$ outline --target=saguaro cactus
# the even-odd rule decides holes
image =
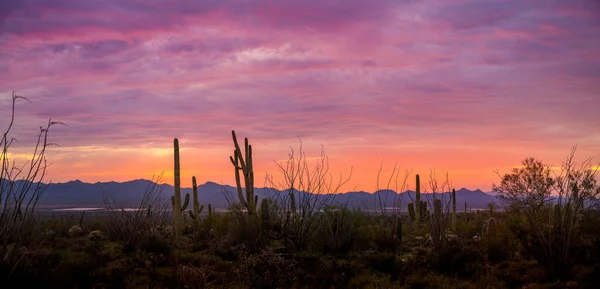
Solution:
[[[241,206],[246,208],[248,216],[256,213],[256,200],[254,193],[254,179],[252,159],[252,146],[248,142],[248,138],[245,138],[245,154],[243,155],[239,145],[238,144],[235,132],[232,129],[232,135],[235,147],[234,156],[230,156],[231,163],[234,165],[237,190],[239,199]],[[243,194],[240,176],[240,170],[244,177],[244,184],[246,196]]]
[[[201,222],[201,218],[200,216],[203,210],[204,206],[199,203],[198,196],[198,190],[197,186],[196,177],[194,176],[192,177],[193,199],[193,209],[189,210],[188,212],[190,216],[195,222],[195,226],[197,227],[199,226]]]
[[[435,200],[434,198],[434,215],[437,221],[442,215],[442,205],[441,200],[436,198]]]
[[[174,194],[171,198],[172,203],[173,207],[173,223],[175,231],[176,236],[182,234],[185,228],[185,224],[183,212],[186,209],[189,202],[189,194],[186,194],[185,199],[183,206],[182,207],[181,200],[180,173],[179,143],[177,137],[174,140]]]
[[[271,226],[270,217],[269,207],[269,203],[267,198],[263,198],[261,201],[260,206],[261,226],[263,230],[269,230]]]
[[[455,232],[456,232],[456,194],[455,189],[452,189],[452,217],[451,222],[452,231]]]
[[[415,204],[411,203],[408,204],[408,209],[410,218],[411,218],[415,223],[417,219],[415,211],[415,207],[419,207],[419,219],[421,222],[428,221],[429,218],[428,205],[426,201],[420,201],[420,206],[415,206]]]
[[[424,219],[422,218],[423,212],[423,203],[425,202],[421,202],[420,185],[420,178],[418,174],[416,174],[416,184],[415,197],[415,201],[414,206],[412,202],[408,204],[408,208],[409,214],[411,218],[415,223],[417,227],[420,227],[420,222]]]
[[[415,194],[416,202],[417,206],[415,206],[415,220],[418,226],[420,222],[421,208],[422,207],[417,204],[421,204],[420,187],[421,189],[420,182],[420,177],[417,173],[416,176],[416,189]]]

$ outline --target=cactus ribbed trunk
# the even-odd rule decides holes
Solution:
[[[173,222],[176,236],[183,234],[185,223],[184,225],[183,214],[181,210],[181,198],[180,175],[180,168],[179,147],[179,143],[177,137],[174,140],[174,190],[173,215]]]
[[[451,222],[452,222],[451,226],[452,228],[452,232],[456,232],[456,193],[454,188],[452,191],[452,218]]]
[[[196,178],[194,175],[192,178],[193,197],[193,208],[194,212],[198,212],[200,210],[200,206],[198,198],[198,191]]]
[[[417,227],[420,226],[421,208],[420,187],[420,178],[418,174],[416,174],[416,187],[415,196],[416,200],[415,204],[415,222],[417,225]]]

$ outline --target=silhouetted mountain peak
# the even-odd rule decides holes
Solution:
[[[41,203],[49,207],[99,206],[103,204],[103,195],[114,197],[115,201],[125,204],[138,204],[144,193],[155,182],[145,179],[139,179],[123,182],[107,182],[85,183],[80,180],[76,180],[65,183],[52,183],[42,197]],[[362,208],[382,201],[387,203],[386,207],[392,205],[400,198],[404,203],[413,201],[415,191],[407,190],[401,193],[388,189],[383,189],[372,193],[364,191],[342,192],[331,196],[335,204],[347,204],[351,207]],[[224,185],[208,181],[199,186],[199,201],[203,204],[212,204],[214,208],[226,208],[228,204],[226,194],[236,200],[236,187],[229,185]],[[462,204],[466,203],[469,208],[485,208],[489,202],[498,202],[495,197],[487,194],[480,190],[471,191],[462,187],[457,193],[457,203]],[[272,188],[255,188],[256,195],[263,197],[271,197],[277,194],[287,194],[288,190],[279,191]],[[160,197],[167,201],[173,193],[173,185],[162,183],[158,188]],[[181,194],[192,193],[192,187],[184,187]],[[296,192],[300,194],[307,194],[304,192]],[[424,196],[430,195],[423,192]]]

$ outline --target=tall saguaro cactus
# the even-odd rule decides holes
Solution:
[[[421,209],[420,182],[420,177],[417,173],[416,176],[416,187],[415,196],[416,200],[415,213],[415,221],[418,227],[420,224]]]
[[[421,201],[420,184],[420,178],[418,174],[416,176],[416,186],[415,197],[416,199],[414,203],[409,203],[408,206],[409,215],[418,228],[420,226],[420,222],[426,221],[428,218],[427,205],[427,201]]]
[[[242,154],[241,148],[238,144],[235,132],[232,129],[232,137],[235,145],[234,156],[230,156],[230,159],[234,167],[238,197],[241,205],[247,209],[247,214],[252,215],[256,213],[256,200],[254,193],[254,179],[252,159],[252,146],[248,142],[248,138],[245,138],[245,154]],[[244,178],[245,196],[243,194],[240,175],[240,170],[242,173]]]
[[[179,147],[179,143],[177,137],[174,140],[174,194],[171,199],[173,207],[173,222],[176,236],[181,235],[185,228],[184,218],[183,211],[186,209],[189,202],[189,194],[186,194],[184,205],[182,207],[181,198],[180,175],[180,166]]]
[[[452,218],[451,222],[452,222],[451,226],[452,228],[452,232],[456,232],[456,193],[455,189],[452,189]]]

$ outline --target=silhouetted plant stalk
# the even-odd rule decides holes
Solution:
[[[15,121],[15,106],[18,99],[29,101],[26,97],[18,95],[12,92],[12,105],[9,123],[2,136],[0,143],[2,150],[0,157],[1,166],[0,175],[0,203],[1,207],[0,218],[0,269],[4,269],[7,265],[12,267],[9,276],[26,254],[31,253],[28,248],[35,242],[43,243],[43,239],[37,240],[34,212],[37,204],[49,184],[43,184],[47,169],[46,148],[53,144],[48,142],[49,127],[62,123],[50,119],[45,127],[40,127],[40,129],[35,147],[30,159],[20,166],[10,159],[10,148],[16,140],[9,136]]]
[[[163,192],[161,185],[164,172],[156,176],[153,175],[151,182],[142,194],[142,198],[136,208],[127,208],[125,204],[118,205],[117,202],[102,191],[104,205],[108,215],[105,222],[107,236],[112,240],[117,241],[123,241],[128,248],[139,248],[147,243],[148,239],[154,230],[167,225],[169,220],[169,216],[168,211],[169,203],[164,201]]]
[[[352,167],[348,177],[344,178],[341,174],[337,182],[330,173],[328,158],[323,149],[313,168],[308,163],[301,140],[299,152],[296,156],[292,147],[287,161],[275,162],[281,175],[281,180],[277,183],[271,175],[267,174],[264,185],[275,189],[269,197],[275,202],[271,213],[280,220],[284,220],[284,226],[279,226],[276,234],[270,234],[271,237],[284,239],[287,248],[291,250],[305,250],[311,238],[319,231],[318,227],[324,219],[324,209],[333,203],[335,194],[339,192],[340,188],[348,182],[352,174]]]
[[[569,278],[573,262],[573,245],[581,241],[580,223],[585,214],[597,208],[600,195],[600,187],[597,183],[598,170],[592,166],[592,159],[588,158],[578,165],[574,159],[576,148],[575,146],[562,165],[559,173],[554,172],[551,166],[545,165],[540,161],[533,158],[523,160],[523,167],[513,169],[511,173],[500,176],[501,180],[500,186],[494,184],[493,189],[503,201],[507,204],[511,214],[517,214],[526,220],[525,229],[527,240],[523,243],[526,248],[539,262],[547,267],[550,276],[562,280]]]
[[[400,168],[395,164],[383,190],[380,184],[381,175],[383,168],[383,161],[377,174],[376,191],[376,198],[373,199],[373,203],[371,209],[375,215],[373,219],[379,223],[373,227],[376,239],[376,244],[379,249],[385,251],[394,251],[402,237],[402,218],[400,217],[402,209],[402,196],[400,193],[407,189],[407,182],[412,172],[407,170],[402,180],[400,180]]]
[[[445,249],[449,237],[455,236],[448,233],[448,229],[451,224],[451,216],[455,209],[452,200],[452,186],[449,180],[448,172],[445,174],[442,182],[438,181],[435,170],[429,172],[428,188],[421,184],[417,174],[417,191],[424,194],[414,194],[420,196],[419,201],[411,196],[413,202],[422,204],[419,211],[420,220],[426,227],[430,235],[435,252],[440,253]],[[427,207],[432,208],[432,212],[427,211]],[[421,201],[425,195],[425,201]],[[411,210],[410,205],[408,210]]]

